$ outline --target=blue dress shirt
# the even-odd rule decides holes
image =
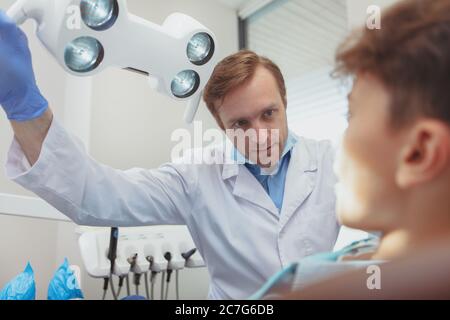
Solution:
[[[275,169],[273,173],[269,174],[263,172],[259,165],[250,163],[246,158],[245,162],[245,166],[260,183],[272,200],[280,212],[283,202],[286,177],[291,155],[291,151],[297,141],[297,139],[293,133],[289,132],[285,146],[278,164],[278,168]],[[235,158],[241,158],[244,156],[236,149],[234,149]]]

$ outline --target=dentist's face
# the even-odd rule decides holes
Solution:
[[[228,94],[221,105],[217,109],[217,116],[219,121],[238,150],[250,160],[258,164],[263,167],[270,168],[278,162],[286,140],[288,133],[286,114],[286,107],[283,102],[276,80],[269,70],[263,67],[259,67],[256,71],[254,76],[248,83]],[[235,136],[230,137],[230,133]]]
[[[389,111],[390,97],[387,91],[375,77],[368,75],[360,75],[356,80],[352,91],[349,97],[349,125],[344,136],[342,149],[337,161],[336,168],[340,182],[337,187],[337,212],[340,222],[349,227],[367,230],[386,231],[397,224],[401,211],[399,204],[402,195],[395,182],[395,174],[399,157],[399,150],[401,146],[401,133],[392,129],[390,122]]]

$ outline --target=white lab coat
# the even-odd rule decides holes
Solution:
[[[339,226],[335,216],[334,175],[332,168],[334,153],[330,143],[299,138],[293,150],[287,174],[283,206],[280,213],[258,181],[242,164],[166,164],[157,169],[133,169],[126,171],[117,170],[97,162],[88,155],[79,141],[68,133],[54,119],[46,138],[38,160],[31,169],[17,141],[13,141],[7,158],[6,171],[9,178],[35,193],[78,224],[96,226],[133,226],[171,224],[185,224],[190,230],[192,237],[208,268],[211,281],[209,299],[244,299],[251,295],[272,275],[290,263],[311,254],[332,250],[338,234]]]

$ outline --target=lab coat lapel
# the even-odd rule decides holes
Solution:
[[[284,196],[280,219],[280,228],[283,229],[284,227],[296,211],[308,197],[314,189],[317,171],[317,157],[315,152],[309,148],[304,139],[300,137],[296,145],[291,152],[292,152],[286,179]]]
[[[244,165],[232,164],[228,164],[224,166],[223,175],[223,179],[228,179],[235,176],[236,178],[233,189],[234,196],[239,197],[256,205],[265,209],[278,219],[279,219],[279,214],[278,210],[272,200],[262,186],[252,174],[246,169]]]

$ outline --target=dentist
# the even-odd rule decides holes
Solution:
[[[237,144],[232,155],[215,146],[216,156],[224,161],[213,164],[166,163],[157,169],[136,169],[121,171],[99,163],[88,155],[79,141],[68,133],[54,117],[47,101],[39,91],[34,77],[30,53],[25,35],[4,13],[0,11],[0,102],[11,124],[15,137],[8,154],[6,169],[9,178],[36,194],[78,224],[94,226],[135,226],[168,224],[187,225],[195,243],[207,265],[211,280],[209,299],[243,299],[255,292],[270,276],[292,262],[311,254],[332,250],[340,227],[335,216],[334,176],[332,168],[334,153],[329,143],[313,141],[296,136],[288,130],[286,115],[287,102],[285,84],[279,68],[269,60],[247,50],[228,57],[218,64],[205,90],[204,99],[221,129],[235,131],[277,132],[279,138],[272,140],[273,134],[257,135],[256,148],[252,148],[248,138],[243,146]],[[242,163],[225,161],[231,157],[245,159]],[[259,160],[274,155],[276,160],[269,163]]]

